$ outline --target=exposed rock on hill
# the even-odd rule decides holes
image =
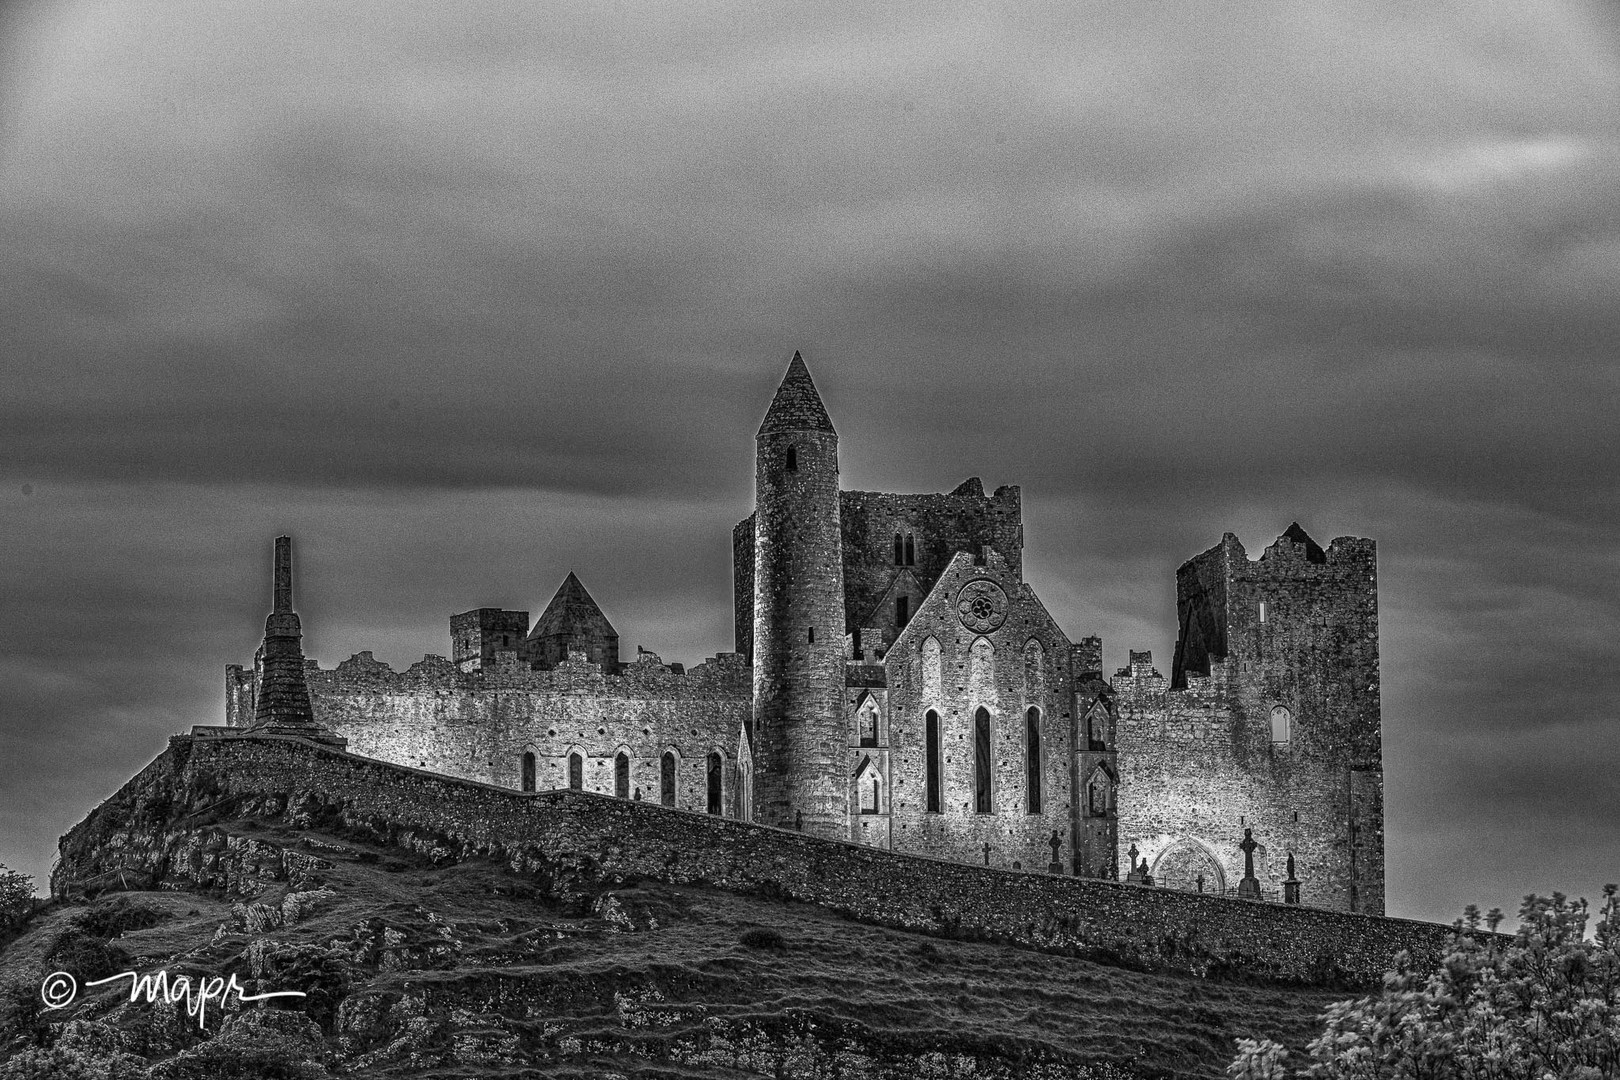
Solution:
[[[376,845],[360,835],[250,818],[213,819],[196,814],[174,860],[193,876],[192,891],[119,891],[53,906],[0,955],[0,1077],[298,1077],[538,1076],[875,1078],[1218,1076],[1237,1036],[1283,1032],[1302,1042],[1334,994],[1125,970],[1092,961],[862,925],[809,905],[652,882],[607,884],[559,880],[545,887],[487,859],[435,866],[431,857]],[[180,1003],[129,1001],[126,981],[84,990],[67,1009],[42,1010],[38,990],[46,973],[63,969],[83,983],[124,970],[159,971],[197,976],[237,975],[249,994],[296,989],[309,996],[258,1005],[211,1004],[201,1026]],[[123,843],[158,835],[133,829]]]

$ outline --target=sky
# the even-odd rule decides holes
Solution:
[[[1109,669],[1143,648],[1169,673],[1176,566],[1233,531],[1255,555],[1296,519],[1322,544],[1341,534],[1378,540],[1389,913],[1450,922],[1467,903],[1512,910],[1529,891],[1597,897],[1620,873],[1620,372],[1620,20],[1604,5],[1541,0],[1170,3],[736,3],[11,0],[0,15],[0,864],[43,876],[60,835],[192,724],[223,723],[223,667],[251,661],[269,605],[270,538],[294,535],[305,652],[328,667],[363,649],[399,667],[448,650],[448,615],[480,605],[539,610],[573,568],[632,646],[689,664],[731,646],[730,527],[752,509],[753,434],[794,350],[802,350],[839,432],[846,488],[947,491],[968,476],[1023,486],[1026,577],[1071,638],[1102,634]]]

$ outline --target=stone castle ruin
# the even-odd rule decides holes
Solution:
[[[330,671],[302,658],[292,605],[290,542],[277,540],[275,606],[254,665],[226,668],[227,725],[272,734],[313,736],[372,759],[523,792],[577,789],[960,863],[1138,883],[1369,914],[1384,912],[1381,743],[1375,546],[1371,540],[1341,536],[1323,549],[1295,523],[1255,560],[1231,533],[1177,571],[1178,642],[1167,679],[1144,652],[1107,676],[1099,637],[1070,639],[1022,576],[1021,490],[1009,485],[987,494],[976,477],[941,495],[842,491],[836,431],[800,355],[795,354],[756,435],[756,508],[733,529],[736,647],[688,670],[645,651],[623,658],[614,626],[572,572],[533,624],[525,611],[479,608],[451,618],[451,658],[430,656],[400,673],[362,651]]]

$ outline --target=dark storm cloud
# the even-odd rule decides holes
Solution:
[[[0,330],[9,373],[0,410],[7,571],[0,709],[21,753],[3,784],[22,822],[0,857],[38,870],[50,840],[186,724],[219,720],[221,664],[248,660],[262,624],[264,539],[294,531],[309,652],[330,664],[366,647],[399,666],[443,649],[447,614],[482,604],[540,608],[566,569],[577,568],[626,638],[689,663],[730,644],[729,531],[751,499],[751,435],[792,348],[803,348],[842,435],[846,487],[941,491],[970,475],[1024,486],[1030,579],[1069,634],[1103,633],[1111,665],[1143,647],[1168,671],[1176,565],[1233,530],[1255,555],[1296,517],[1321,540],[1352,532],[1380,539],[1393,910],[1436,916],[1525,887],[1587,889],[1620,860],[1601,781],[1616,749],[1616,341],[1620,339],[1620,67],[1613,15],[1583,4],[1277,4],[1243,6],[1042,4],[776,10],[740,4],[628,14],[596,4],[486,4],[475,12],[425,4],[33,6],[0,121]],[[1495,865],[1456,853],[1500,848]]]

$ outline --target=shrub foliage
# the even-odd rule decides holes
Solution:
[[[1445,958],[1434,972],[1413,971],[1407,954],[1398,955],[1380,994],[1333,1005],[1324,1015],[1325,1030],[1308,1048],[1309,1062],[1293,1068],[1286,1049],[1274,1041],[1243,1039],[1227,1073],[1236,1080],[1616,1080],[1620,1077],[1620,898],[1614,885],[1608,885],[1592,936],[1586,934],[1590,914],[1586,900],[1571,902],[1561,894],[1527,897],[1520,910],[1520,927],[1510,939],[1493,933],[1503,916],[1495,909],[1482,921],[1477,908],[1468,908]]]

